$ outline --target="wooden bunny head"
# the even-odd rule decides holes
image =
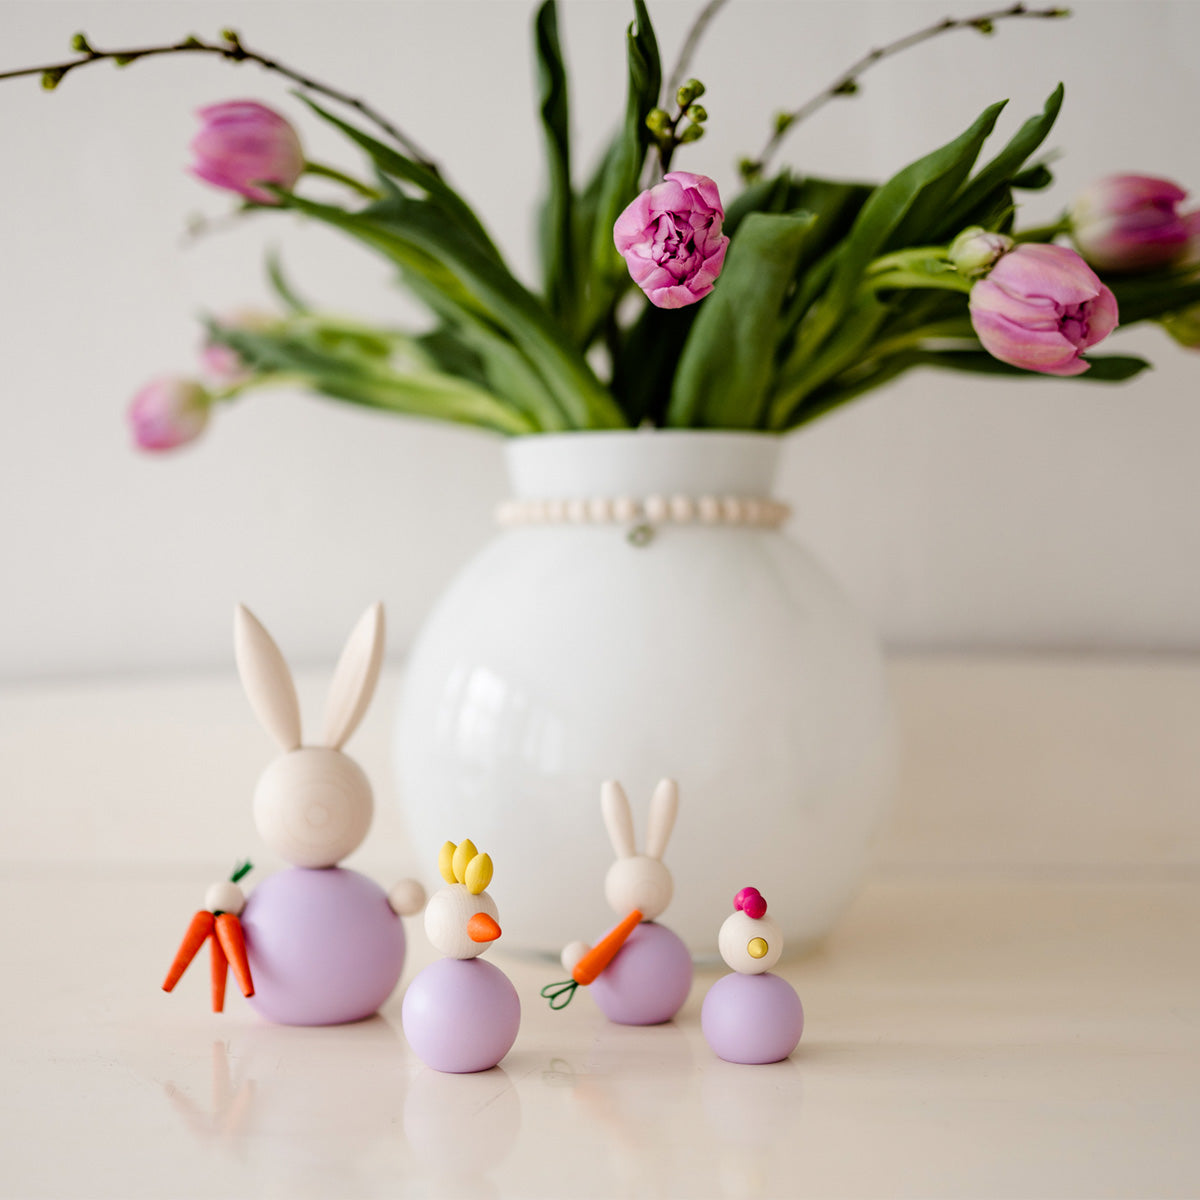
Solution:
[[[635,846],[631,807],[623,789],[617,781],[607,781],[602,786],[601,801],[603,816],[617,859],[607,873],[605,880],[605,897],[611,908],[621,916],[635,909],[641,912],[644,920],[653,920],[665,910],[674,894],[671,873],[661,861],[674,825],[678,807],[678,789],[674,780],[664,779],[657,786],[651,802],[644,854],[638,854]]]
[[[239,675],[256,716],[284,753],[269,766],[260,779],[254,798],[255,825],[268,848],[287,862],[300,867],[331,867],[355,850],[366,836],[374,813],[371,785],[359,765],[340,750],[362,719],[377,682],[383,656],[384,618],[382,605],[377,603],[365,612],[349,637],[335,671],[327,700],[323,737],[319,746],[302,746],[298,698],[289,669],[273,639],[249,610],[239,604],[235,617],[235,649]]]

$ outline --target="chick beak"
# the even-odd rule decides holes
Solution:
[[[501,930],[498,924],[490,915],[481,912],[473,915],[467,923],[467,932],[471,940],[478,943],[492,942],[501,936]]]

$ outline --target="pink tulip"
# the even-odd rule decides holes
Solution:
[[[629,269],[630,275],[655,307],[676,309],[696,302],[711,292],[723,265],[729,238],[721,233],[724,212],[715,182],[707,177],[686,172],[668,172],[661,183],[635,197],[614,224],[614,240]]]
[[[135,442],[142,450],[157,451],[172,449],[197,438],[207,425],[212,399],[198,383],[181,378],[165,376],[151,381],[135,394],[128,410],[128,418]]]
[[[236,192],[257,203],[266,205],[277,204],[279,199],[259,185],[274,184],[289,191],[304,171],[305,159],[299,138],[290,123],[278,113],[256,101],[242,100],[213,105],[197,110],[203,124],[190,147],[196,158],[190,170],[199,178],[218,187]]]
[[[970,292],[969,305],[972,324],[985,349],[1001,361],[1033,371],[1060,376],[1078,375],[1089,368],[1080,353],[1104,339],[1117,326],[1118,312],[1115,297],[1077,253],[1068,248],[1051,244],[1022,243],[1000,258],[987,277],[975,283]]]
[[[1146,270],[1168,266],[1181,256],[1189,242],[1189,224],[1198,214],[1179,214],[1178,207],[1188,193],[1170,180],[1146,176],[1126,174],[1106,177],[1096,181],[1079,195],[1069,209],[1073,240],[1087,261],[1099,269],[1119,271]]]

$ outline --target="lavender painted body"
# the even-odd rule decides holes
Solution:
[[[787,981],[771,973],[753,974],[732,973],[718,980],[705,997],[701,1015],[702,1030],[711,1049],[723,1060],[745,1064],[766,1064],[787,1058],[799,1042],[804,1027],[804,1015],[799,997]]]
[[[449,1073],[473,1073],[495,1067],[513,1045],[520,1026],[520,1003],[515,988],[502,971],[480,958],[465,959],[443,958],[421,971],[407,987],[402,1008],[402,1023],[405,1034],[416,1055],[432,1069]]]
[[[588,988],[603,1013],[612,1022],[629,1025],[652,1025],[671,1020],[685,1002],[691,987],[693,972],[691,956],[682,940],[666,927],[652,922],[644,922],[637,927],[608,966]]]
[[[370,879],[354,871],[338,867],[315,869],[292,867],[269,877],[251,891],[241,918],[256,995],[248,1001],[266,1020],[289,1025],[325,1025],[352,1022],[372,1015],[386,1001],[402,974],[406,944],[402,921],[391,908],[383,890]]]

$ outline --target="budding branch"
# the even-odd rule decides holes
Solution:
[[[364,101],[246,47],[236,32],[225,29],[222,42],[208,43],[192,35],[171,44],[116,50],[97,50],[80,33],[73,43],[80,52],[78,57],[56,63],[0,72],[0,80],[25,76],[40,75],[45,88],[52,91],[72,70],[107,59],[121,67],[146,58],[173,54],[194,53],[215,55],[233,63],[250,62],[288,78],[304,89],[327,97],[357,111],[392,138],[409,156],[426,169],[439,173],[436,163],[386,117]]]
[[[1009,18],[1055,19],[1070,16],[1070,10],[1058,7],[1033,10],[1020,2],[1007,7],[962,18],[946,18],[930,26],[872,50],[850,66],[827,87],[794,110],[779,114],[775,130],[757,157],[743,164],[743,174],[750,178],[759,176],[786,134],[797,124],[806,119],[837,97],[853,95],[857,90],[859,77],[868,69],[882,60],[939,35],[955,30],[972,29],[985,34],[991,33],[994,22]]]

